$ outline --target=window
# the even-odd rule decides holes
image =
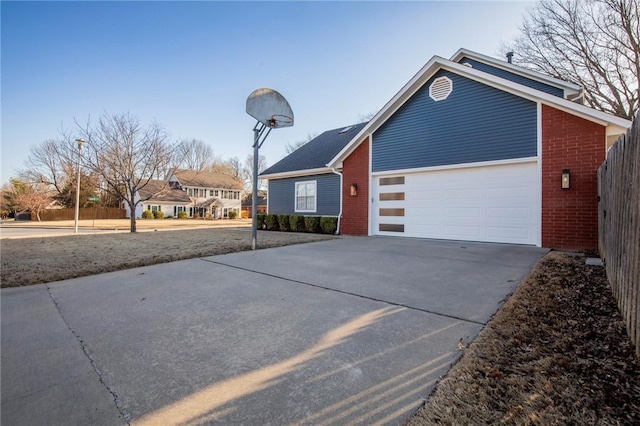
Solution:
[[[193,190],[192,188],[188,188],[187,190],[188,196],[193,196]]]
[[[295,187],[296,200],[295,201],[295,212],[316,212],[316,187],[317,181],[307,181],[305,182],[296,182]]]
[[[223,208],[223,218],[227,218],[228,216],[228,210],[230,209],[226,208]]]
[[[218,190],[214,190],[214,195],[215,197],[219,197],[219,192]]]
[[[228,192],[230,191],[224,190],[223,193],[222,198],[227,199],[229,198]]]
[[[214,192],[213,190],[209,190],[209,196],[212,197],[214,196]]]

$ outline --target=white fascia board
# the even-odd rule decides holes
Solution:
[[[269,174],[267,175],[259,175],[259,178],[263,180],[281,179],[283,178],[305,176],[323,174],[329,173],[333,173],[332,168],[328,167],[320,168],[302,170],[298,170],[286,172]]]
[[[486,167],[527,163],[535,163],[539,161],[539,157],[535,156],[533,157],[528,157],[509,159],[478,162],[453,164],[405,169],[392,170],[388,171],[372,172],[371,175],[377,177],[389,175],[420,173],[436,171],[464,169],[482,167]]]
[[[329,167],[334,167],[345,159],[367,135],[372,134],[409,99],[439,70],[443,69],[484,84],[529,100],[542,103],[601,125],[607,127],[612,125],[626,129],[631,126],[631,121],[605,113],[518,83],[480,71],[440,57],[435,56],[375,115],[327,165]]]
[[[488,64],[512,73],[558,87],[570,92],[564,95],[577,95],[583,89],[580,85],[563,80],[532,70],[527,69],[498,59],[462,48],[457,51],[451,58],[450,60],[457,63],[462,57],[468,57],[471,59],[476,59],[480,62],[488,63]]]
[[[375,131],[428,80],[424,75],[432,75],[427,71],[438,63],[442,63],[445,59],[438,56],[434,56],[413,76],[391,100],[386,103],[383,107],[345,146],[326,166],[334,167],[348,156],[367,135]]]
[[[515,82],[470,68],[449,60],[447,64],[443,64],[441,68],[445,69],[507,92],[535,102],[540,102],[604,126],[612,125],[627,128],[631,126],[631,121],[599,111],[589,107],[523,85]]]

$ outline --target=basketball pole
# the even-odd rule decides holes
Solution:
[[[259,140],[260,132],[257,125],[253,128],[254,134],[254,142],[253,146],[254,150],[253,155],[253,178],[252,201],[252,250],[257,250],[257,206],[258,196],[257,192],[258,188],[258,167],[259,145]]]

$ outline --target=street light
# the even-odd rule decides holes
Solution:
[[[78,169],[76,195],[75,212],[74,233],[77,234],[78,232],[79,208],[80,196],[80,189],[81,167],[81,157],[82,147],[85,142],[83,139],[79,138],[75,140],[78,144]]]
[[[290,106],[284,97],[278,92],[268,88],[261,88],[253,91],[249,96],[246,102],[246,112],[251,116],[257,120],[257,122],[253,129],[254,134],[253,153],[253,177],[252,210],[252,250],[256,250],[257,246],[257,209],[258,171],[259,149],[266,139],[272,129],[277,128],[293,126],[294,118],[293,113]]]

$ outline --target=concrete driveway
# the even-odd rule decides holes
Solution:
[[[2,289],[1,422],[8,425],[63,424],[67,425],[170,424],[399,424],[421,404],[436,382],[459,356],[458,341],[470,342],[499,306],[546,250],[523,246],[386,238],[343,238],[330,241],[176,262],[29,287]]]

